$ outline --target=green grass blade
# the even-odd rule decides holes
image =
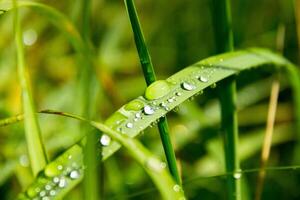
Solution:
[[[171,76],[166,80],[170,85],[170,90],[163,95],[160,99],[154,100],[147,100],[145,97],[141,96],[123,106],[110,117],[106,120],[105,124],[113,130],[119,133],[132,138],[137,136],[154,122],[164,116],[173,109],[205,89],[235,74],[238,75],[249,70],[254,70],[258,72],[269,70],[270,73],[280,70],[286,74],[288,78],[292,77],[290,82],[294,93],[295,100],[298,99],[298,101],[293,103],[299,103],[299,97],[300,78],[298,69],[282,57],[263,49],[250,49],[248,50],[238,51],[224,54],[208,58],[184,69]],[[109,145],[103,147],[102,159],[105,160],[114,154],[123,144],[116,140],[113,140]],[[152,106],[156,110],[152,115],[145,115],[143,109],[144,111],[145,106]],[[183,83],[189,83],[194,85],[193,90],[187,90],[183,89]],[[75,159],[80,159],[82,156],[82,151],[80,150],[70,156]],[[79,181],[74,184],[69,184],[64,190],[68,191],[78,183]],[[176,101],[168,102],[168,98],[176,97]],[[163,101],[169,109],[165,109],[165,107],[159,106]],[[128,129],[128,123],[132,123],[133,127]],[[204,78],[208,80],[204,82],[200,81]],[[76,165],[82,167],[82,162]],[[38,184],[40,181],[36,180],[34,184]],[[299,123],[299,112],[298,114],[297,121]],[[64,172],[59,172],[58,176],[62,174]]]
[[[221,132],[224,139],[226,170],[227,173],[238,173],[240,170],[240,166],[237,149],[238,143],[238,124],[236,106],[236,84],[235,79],[232,77],[219,84],[221,85],[219,90],[221,110]],[[221,53],[229,51],[233,51],[234,47],[233,42],[233,36],[231,24],[231,17],[230,0],[213,0],[213,13],[215,33],[216,49],[217,53]],[[227,177],[228,193],[228,199],[241,199],[241,180],[232,176]]]
[[[147,86],[151,85],[152,83],[156,81],[155,73],[153,67],[150,55],[148,51],[142,31],[135,6],[133,0],[125,0],[126,9],[129,16],[132,28],[134,35],[135,42],[139,56],[145,79]],[[168,126],[168,123],[166,117],[162,117],[158,122],[158,127],[165,154],[170,172],[177,183],[181,185],[181,179],[178,170],[177,166],[175,153],[171,142],[170,133]]]
[[[54,114],[65,116],[86,122],[120,143],[126,148],[131,156],[141,165],[151,178],[164,199],[171,200],[184,198],[183,192],[180,186],[176,184],[160,161],[148,150],[139,142],[136,140],[121,134],[105,125],[94,121],[90,121],[78,116],[66,113],[51,111],[43,111],[43,113]],[[38,177],[36,182],[30,186],[26,193],[20,195],[19,199],[33,198],[39,195],[35,191],[39,188],[43,188],[47,185],[51,186],[54,199],[60,199],[76,184],[81,181],[83,173],[83,161],[82,148],[78,145],[74,145],[54,161],[47,165],[43,173]],[[50,190],[49,195],[52,194]]]
[[[26,66],[25,61],[24,50],[22,40],[22,33],[21,24],[18,12],[18,9],[16,5],[16,0],[13,1],[14,7],[14,17],[15,37],[17,52],[17,59],[18,73],[21,86],[22,90],[22,103],[24,112],[25,120],[24,120],[26,140],[32,171],[35,176],[44,168],[47,163],[47,158],[45,148],[43,143],[39,125],[35,112],[35,107],[33,101],[32,92],[30,86],[29,72]]]

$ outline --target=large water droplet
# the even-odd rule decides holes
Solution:
[[[125,110],[131,111],[129,110],[138,111],[142,109],[144,105],[141,101],[137,100],[134,100],[130,102],[124,106]]]
[[[145,111],[143,112],[147,115],[151,115],[154,114],[155,111],[154,110],[151,106],[147,105],[146,105],[143,110]]]
[[[80,176],[80,174],[78,170],[74,170],[72,171],[71,171],[70,175],[69,175],[71,179],[78,179]]]
[[[45,169],[45,171],[44,171],[46,176],[51,177],[52,177],[56,176],[60,174],[62,169],[62,165],[58,165],[58,163],[57,162],[53,162],[49,164],[48,164]]]
[[[179,192],[180,190],[180,186],[177,184],[173,186],[173,190],[176,192]]]
[[[104,134],[103,134],[100,139],[100,143],[104,146],[108,146],[110,144],[111,140],[111,139],[108,135]]]
[[[181,86],[184,90],[191,91],[195,89],[195,86],[193,84],[185,82],[184,81],[181,85]]]
[[[197,79],[200,79],[198,80],[205,83],[208,82],[208,78],[204,76],[201,76]]]
[[[152,84],[148,86],[145,92],[145,95],[146,99],[151,100],[157,99],[162,97],[166,95],[171,89],[168,82],[164,80],[159,80],[152,83]]]
[[[133,128],[133,123],[130,122],[126,124],[126,127],[129,128]]]
[[[38,36],[36,31],[33,29],[29,29],[25,31],[24,30],[23,37],[23,42],[26,46],[30,46],[34,44],[36,42],[37,38],[37,36]]]

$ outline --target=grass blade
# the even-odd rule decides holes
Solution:
[[[145,79],[147,86],[151,85],[152,83],[156,81],[155,73],[153,67],[150,55],[147,48],[142,31],[135,6],[132,0],[125,0],[126,7],[130,20],[134,36],[135,41],[139,56]],[[165,154],[170,172],[178,184],[181,184],[181,179],[178,170],[177,166],[175,153],[172,145],[169,131],[167,119],[166,117],[162,117],[158,123],[158,127]]]
[[[231,77],[221,83],[220,90],[221,118],[221,128],[224,139],[225,154],[226,170],[227,173],[239,173],[240,169],[240,166],[237,149],[238,143],[238,124],[236,106],[236,85],[235,78]],[[229,51],[233,51],[233,34],[232,32],[231,21],[230,0],[213,0],[213,12],[215,33],[217,53],[220,53]],[[233,176],[229,176],[227,179],[228,191],[228,199],[241,199],[241,180]]]
[[[274,54],[269,51],[261,49],[251,49],[247,50],[228,53],[208,58],[188,67],[169,77],[166,81],[174,83],[169,90],[162,98],[152,101],[148,100],[141,96],[123,106],[116,112],[106,120],[105,125],[109,127],[120,134],[122,133],[124,136],[133,138],[137,136],[154,122],[164,116],[173,109],[205,89],[235,74],[239,74],[250,69],[258,71],[269,69],[271,73],[275,71],[281,70],[290,80],[294,95],[294,101],[296,108],[299,108],[300,92],[300,77],[298,69],[282,57],[278,55]],[[102,160],[105,160],[111,156],[123,145],[117,140],[112,142],[107,146],[103,146]],[[181,95],[176,97],[176,101],[167,104],[169,111],[159,106],[161,102],[166,102],[169,98],[174,96],[175,93],[180,93]],[[80,160],[82,156],[82,150],[74,152],[71,156],[80,168],[83,166],[82,161],[78,162],[75,160]],[[143,112],[143,108],[150,105],[157,108],[156,112],[151,115],[145,115]],[[193,90],[189,91],[183,89],[181,84],[185,82],[191,82],[195,87]],[[80,182],[76,180],[76,184],[67,185],[59,195],[64,196],[64,194]],[[203,82],[199,81],[199,76],[206,75],[212,71],[214,73],[208,76],[208,82]],[[299,125],[300,110],[295,109],[296,113],[297,124]],[[127,125],[128,123],[132,123],[133,127],[128,129]],[[41,184],[38,178],[33,185]],[[136,121],[136,116],[143,116]],[[63,174],[63,170],[62,172],[58,172],[58,176]],[[26,189],[28,194],[30,188]]]
[[[32,171],[35,176],[44,168],[47,163],[47,158],[45,148],[43,143],[39,125],[35,112],[35,109],[32,96],[32,92],[30,87],[30,83],[28,70],[25,63],[24,50],[22,40],[22,33],[21,24],[19,16],[18,11],[16,0],[13,1],[14,9],[14,16],[15,36],[16,46],[17,50],[18,72],[20,82],[22,90],[22,101],[25,119],[24,123],[25,125],[25,132],[28,151],[31,165]]]

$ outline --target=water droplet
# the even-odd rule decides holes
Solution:
[[[50,198],[46,196],[41,199],[43,200],[50,200]]]
[[[233,174],[233,177],[236,179],[240,179],[242,175],[242,173],[241,172],[237,172]]]
[[[155,111],[154,110],[151,106],[147,105],[144,107],[144,112],[146,115],[150,115],[154,114]]]
[[[112,116],[108,118],[105,122],[106,125],[111,127],[112,128],[116,128],[118,125],[119,124],[127,119],[127,117],[119,112],[115,112]]]
[[[124,106],[125,110],[131,111],[129,110],[138,111],[142,109],[144,105],[141,101],[137,100],[134,100],[130,102]]]
[[[224,60],[222,58],[218,61],[223,62]]]
[[[19,159],[20,165],[24,167],[28,167],[29,165],[29,160],[27,155],[21,155]]]
[[[216,88],[217,84],[215,83],[214,83],[210,86],[212,88]]]
[[[164,169],[165,167],[166,169],[166,165],[167,166],[165,162],[161,162],[160,165],[160,167]]]
[[[46,191],[41,191],[39,194],[40,197],[44,197],[46,195]]]
[[[56,195],[56,191],[54,190],[52,190],[49,192],[50,196],[55,196]]]
[[[195,89],[195,86],[192,84],[185,82],[184,81],[181,85],[181,86],[184,90],[191,91]]]
[[[100,139],[100,143],[104,146],[108,146],[110,144],[111,140],[111,139],[108,135],[104,134],[103,134]]]
[[[58,163],[57,162],[53,162],[53,163],[48,164],[45,169],[45,171],[44,171],[46,176],[51,177],[57,176],[57,175],[61,174],[62,166],[63,165],[58,165]]]
[[[70,177],[72,179],[78,179],[80,176],[80,174],[78,170],[73,170],[72,172],[71,170]]]
[[[130,122],[126,124],[126,127],[129,128],[133,128],[133,123]]]
[[[146,167],[147,167],[151,170],[157,171],[158,172],[162,171],[161,163],[158,159],[154,158],[149,158],[146,162]]]
[[[152,83],[152,84],[148,86],[145,92],[145,98],[149,100],[152,100],[160,98],[164,96],[171,90],[168,82],[164,80],[159,80]]]
[[[169,103],[175,102],[173,101],[175,100],[171,98],[167,100]]]
[[[59,170],[63,170],[63,166],[62,165],[58,165],[57,168]]]
[[[135,114],[136,119],[137,118],[141,118],[141,112],[140,114],[139,112]]]
[[[67,183],[67,181],[63,176],[59,181],[58,185],[61,189],[62,188],[66,187]]]
[[[208,82],[208,78],[204,76],[201,76],[197,79],[200,79],[198,80],[205,83]]]
[[[57,184],[57,182],[58,184],[60,179],[58,177],[54,177],[53,180],[53,182]]]
[[[180,186],[177,184],[173,186],[173,190],[176,192],[179,192],[180,190]]]
[[[176,92],[175,94],[176,96],[180,96],[183,95],[179,92]]]
[[[23,36],[23,43],[27,46],[32,46],[37,40],[37,32],[33,29],[27,29],[29,30],[24,31]]]
[[[46,190],[51,190],[52,188],[52,186],[47,184],[45,187]]]

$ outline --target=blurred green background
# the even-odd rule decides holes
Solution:
[[[93,84],[91,106],[94,119],[103,121],[122,105],[143,93],[146,86],[141,70],[128,18],[123,1],[118,0],[95,0],[92,5],[91,22],[91,44],[93,49],[94,67],[91,79]],[[185,67],[216,53],[210,8],[212,0],[181,0],[165,1],[135,0],[147,43],[158,78],[163,79]],[[224,173],[223,149],[219,132],[219,112],[216,91],[211,88],[195,99],[180,106],[178,110],[169,114],[170,128],[182,176],[185,193],[189,199],[225,199],[226,185],[224,176],[216,176]],[[78,72],[81,67],[78,63],[78,56],[64,35],[43,17],[27,8],[21,8],[21,12],[26,59],[30,72],[37,110],[51,109],[73,113],[79,113],[76,99]],[[283,55],[294,63],[299,65],[299,52],[297,35],[296,10],[293,0],[231,0],[235,48],[239,49],[256,46],[268,48],[276,51],[278,47],[277,36],[281,26],[285,31]],[[259,167],[261,146],[265,130],[271,82],[275,78],[264,73],[256,74],[250,73],[238,78],[238,101],[240,132],[240,152],[242,169],[254,169]],[[32,180],[26,149],[23,122],[0,128],[0,199],[14,199]],[[122,149],[104,163],[104,191],[105,199],[153,199],[158,193],[145,173]],[[21,97],[16,68],[16,60],[12,13],[8,12],[0,16],[0,119],[21,113]],[[282,79],[273,143],[268,166],[287,166],[300,164],[294,162],[292,156],[296,142],[290,86]],[[75,121],[61,117],[39,115],[46,150],[52,159],[83,137],[78,130]],[[282,170],[277,169],[268,171],[262,199],[300,199],[300,170]],[[81,4],[79,0],[50,1],[39,1],[55,8],[67,15],[80,30],[80,8]],[[146,130],[144,134],[139,138],[149,149],[162,157],[163,152],[157,131],[154,127]],[[252,199],[255,191],[257,171],[242,174],[245,199]],[[65,199],[81,199],[82,188],[80,184]]]

